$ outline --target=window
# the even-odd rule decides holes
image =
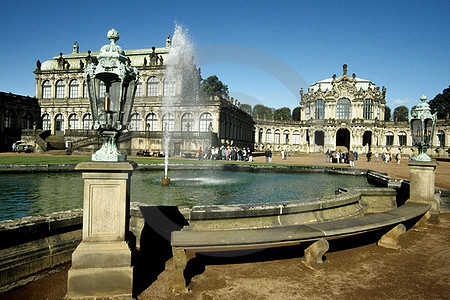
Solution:
[[[283,133],[283,144],[288,144],[289,142],[289,131],[287,130],[286,129]]]
[[[393,144],[394,138],[394,134],[392,132],[388,132],[385,134],[386,140],[386,146],[392,146]]]
[[[259,143],[263,142],[263,130],[264,129],[260,128],[258,134],[258,142],[261,142]]]
[[[308,103],[306,104],[305,113],[305,118],[306,120],[310,120],[310,104]]]
[[[406,132],[402,131],[398,133],[399,142],[399,146],[406,146],[407,142],[407,137]]]
[[[162,129],[163,127],[163,131],[174,131],[174,118],[173,114],[169,113],[168,113],[164,115],[162,119],[163,124]]]
[[[65,84],[63,80],[58,80],[56,84],[56,98],[61,99],[65,97]]]
[[[266,134],[266,143],[271,143],[272,141],[272,134],[270,129],[267,129]]]
[[[83,84],[83,98],[89,98],[88,93],[88,88],[86,84],[86,81],[84,81]]]
[[[140,114],[136,113],[133,113],[131,116],[131,122],[130,120],[129,130],[132,131],[140,131],[141,129],[141,118]]]
[[[440,130],[437,133],[437,147],[445,147],[445,135],[444,131]]]
[[[294,131],[293,134],[293,144],[297,145],[300,144],[300,135],[299,131]]]
[[[92,130],[93,121],[92,120],[92,115],[89,113],[88,113],[83,116],[83,129],[88,130]]]
[[[155,113],[151,113],[147,115],[146,122],[147,130],[150,131],[157,131],[158,129],[158,125],[157,127],[158,122],[157,117]]]
[[[278,130],[275,130],[274,135],[274,142],[275,144],[279,144],[280,142],[280,130],[276,129]]]
[[[149,78],[147,82],[147,96],[158,96],[158,79],[154,76],[153,76]]]
[[[181,130],[185,132],[188,131],[193,131],[193,127],[194,119],[192,114],[190,113],[186,113],[182,116],[181,121]]]
[[[212,115],[209,113],[203,113],[200,117],[199,131],[202,132],[208,132],[211,126],[212,129]]]
[[[141,81],[139,81],[136,86],[136,90],[135,97],[142,97],[142,85]]]
[[[51,130],[51,123],[49,114],[44,114],[42,117],[42,124],[43,130]]]
[[[343,99],[339,99],[337,103],[336,114],[336,118],[342,120],[350,119],[350,109],[351,105],[350,100],[346,98],[341,98]]]
[[[78,80],[74,79],[75,80],[70,81],[69,88],[69,98],[78,98],[79,96],[79,87]]]
[[[166,80],[164,83],[164,96],[175,96],[175,82],[171,80]]]
[[[320,99],[316,101],[315,114],[315,119],[324,119],[324,112],[325,108],[324,101],[323,99]]]
[[[373,100],[371,99],[365,99],[363,105],[363,117],[365,120],[369,120],[373,119]]]
[[[60,132],[64,131],[64,116],[61,114],[57,114],[55,118],[55,132]]]
[[[51,98],[51,85],[50,81],[46,80],[47,81],[44,81],[42,88],[42,95],[43,99],[47,99]]]
[[[33,118],[31,114],[30,113],[26,113],[22,120],[22,128],[25,129],[32,129],[33,127]]]
[[[15,126],[15,116],[13,112],[9,110],[8,110],[5,115],[4,124],[4,128],[6,129],[10,128],[14,128]]]
[[[73,130],[75,129],[79,129],[79,122],[78,115],[76,114],[71,114],[69,117],[69,129]]]

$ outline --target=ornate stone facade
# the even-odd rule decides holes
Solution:
[[[161,48],[124,50],[132,66],[138,69],[141,77],[138,87],[128,130],[119,141],[121,149],[133,154],[139,151],[161,152],[163,148],[163,131],[167,129],[171,134],[170,148],[174,155],[195,151],[200,147],[204,148],[226,143],[248,147],[252,146],[254,123],[250,115],[243,111],[230,100],[217,97],[193,97],[185,90],[199,87],[201,78],[199,69],[196,70],[198,77],[194,87],[183,87],[181,77],[173,81],[165,77],[166,68],[164,61],[170,51],[171,41],[170,35],[166,41],[166,46]],[[42,109],[42,129],[54,135],[64,137],[65,144],[71,151],[84,150],[97,147],[96,133],[92,131],[92,120],[86,84],[83,71],[88,62],[97,59],[98,53],[84,52],[80,54],[77,42],[71,54],[61,55],[43,63],[37,62],[36,75],[36,94]],[[168,112],[163,108],[163,97],[174,97]]]

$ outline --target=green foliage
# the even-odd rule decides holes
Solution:
[[[391,111],[390,107],[386,106],[385,107],[384,120],[386,121],[390,121],[391,119]]]
[[[253,107],[252,117],[257,119],[261,119],[272,120],[273,118],[273,109],[260,104],[258,104]]]
[[[300,121],[300,107],[295,107],[292,112],[292,120],[295,121]]]
[[[228,95],[228,86],[222,83],[216,75],[212,75],[205,79],[201,82],[201,90],[205,95],[214,96],[227,97]]]
[[[449,119],[450,117],[450,85],[449,87],[443,90],[443,92],[437,95],[430,101],[429,102],[430,107],[433,113],[437,113],[437,118],[440,119]]]
[[[405,106],[399,106],[394,109],[393,116],[393,120],[397,122],[406,121],[408,121],[408,115],[409,111],[407,107]]]
[[[240,108],[244,111],[246,112],[250,115],[252,115],[252,106],[248,104],[241,104]]]
[[[290,108],[286,107],[282,107],[284,108],[276,109],[274,112],[274,120],[285,121],[293,120],[292,119],[292,117]]]

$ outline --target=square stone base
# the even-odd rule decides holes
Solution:
[[[102,243],[86,242],[82,242],[73,253],[72,258],[72,266],[68,273],[68,279],[67,298],[74,298],[99,297],[132,297],[133,273],[133,269],[131,266],[131,252],[128,246],[125,242],[109,242]]]

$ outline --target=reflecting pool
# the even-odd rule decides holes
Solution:
[[[134,171],[132,178],[131,201],[149,204],[170,206],[179,205],[189,206],[198,205],[252,203],[265,203],[297,200],[310,201],[315,198],[333,194],[337,188],[366,187],[370,186],[365,176],[357,176],[321,173],[260,173],[208,170],[175,170],[170,173],[171,181],[171,186],[161,186],[161,179],[165,174],[161,171]],[[4,174],[0,175],[0,220],[12,219],[78,208],[82,208],[83,181],[79,172],[65,172],[63,173],[46,173]]]

